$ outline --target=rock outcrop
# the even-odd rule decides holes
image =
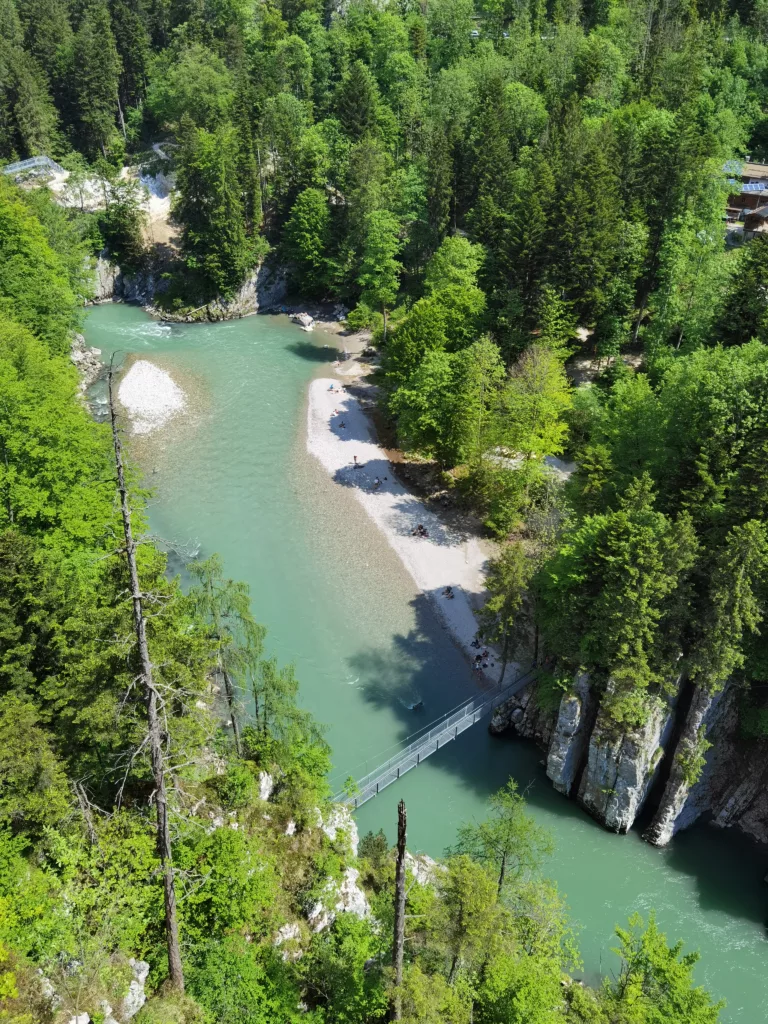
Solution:
[[[82,334],[75,333],[71,344],[70,359],[79,372],[80,380],[79,390],[82,395],[97,379],[102,369],[101,350],[97,348],[88,346]]]
[[[147,998],[144,989],[150,968],[148,963],[131,958],[129,962],[133,972],[133,977],[129,985],[129,989],[123,1000],[120,1016],[123,1021],[130,1021],[145,1004]]]
[[[284,267],[262,264],[255,269],[231,298],[218,298],[202,303],[196,308],[178,313],[169,312],[153,307],[154,299],[168,287],[166,279],[161,272],[147,271],[133,275],[125,274],[102,254],[97,260],[95,270],[95,301],[119,300],[143,305],[152,313],[166,320],[179,322],[216,321],[241,318],[276,305],[284,299],[287,289],[287,274]]]
[[[590,738],[587,762],[578,791],[578,800],[587,811],[609,830],[623,834],[631,827],[647,796],[663,755],[662,735],[668,735],[672,724],[672,715],[668,708],[657,706],[652,709],[644,725],[630,732],[621,732],[603,711],[599,711]]]
[[[690,777],[687,764],[693,758],[700,739],[700,732],[703,728],[705,719],[712,705],[713,696],[705,690],[697,687],[692,697],[675,750],[671,752],[672,762],[668,779],[661,800],[650,825],[644,833],[644,838],[655,845],[662,846],[668,843],[675,831],[675,824],[688,798],[693,782]]]
[[[352,868],[347,868],[340,883],[329,881],[321,897],[313,906],[306,918],[313,932],[319,932],[328,927],[339,913],[351,913],[362,918],[369,917],[370,909],[365,894],[358,884],[359,870]]]
[[[356,857],[358,853],[359,837],[356,823],[348,807],[341,804],[335,804],[325,819],[320,818],[320,827],[330,841],[342,843],[346,848],[347,854]]]
[[[548,747],[554,724],[552,712],[541,708],[536,701],[536,685],[532,683],[496,708],[489,726],[489,731],[496,736],[510,730],[522,737],[532,739],[544,748]]]
[[[574,693],[563,695],[550,740],[547,758],[547,775],[558,792],[569,796],[584,763],[597,709],[597,703],[590,690],[588,675],[579,675],[574,686]]]
[[[495,735],[509,731],[535,741],[546,753],[547,774],[556,790],[577,799],[595,819],[612,831],[627,832],[649,798],[654,782],[667,771],[669,777],[651,825],[643,837],[662,846],[675,834],[706,814],[717,827],[736,827],[762,842],[768,842],[768,738],[745,738],[739,719],[739,690],[727,686],[722,696],[686,703],[659,704],[641,729],[624,732],[599,711],[599,696],[590,690],[586,675],[578,676],[573,691],[563,696],[556,711],[541,708],[536,699],[536,684],[532,684],[497,708],[488,729]],[[685,757],[701,729],[711,744],[699,780],[691,785]],[[672,760],[678,750],[684,752],[682,763]],[[680,740],[673,741],[676,725],[680,731]]]

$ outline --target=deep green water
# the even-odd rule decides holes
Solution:
[[[132,451],[154,492],[149,512],[152,532],[179,548],[221,553],[227,572],[250,583],[255,614],[269,629],[268,649],[296,665],[304,704],[327,726],[338,778],[362,775],[387,757],[393,746],[472,694],[473,676],[397,559],[350,493],[334,484],[304,449],[307,382],[334,358],[335,339],[319,332],[308,336],[283,318],[256,317],[217,325],[159,325],[136,308],[105,304],[90,311],[86,328],[88,343],[125,358],[147,357],[168,370],[189,395],[189,411],[154,435],[132,441]],[[490,736],[480,724],[358,811],[360,831],[382,827],[393,840],[397,801],[402,795],[408,806],[409,848],[439,855],[454,841],[457,823],[483,815],[484,800],[512,774],[526,793],[532,813],[554,832],[557,849],[546,870],[565,893],[579,931],[586,976],[593,980],[614,967],[612,929],[632,912],[655,910],[668,936],[702,952],[697,978],[728,1005],[722,1020],[750,1024],[768,1020],[767,857],[751,843],[734,834],[700,826],[682,834],[663,852],[642,843],[636,834],[621,837],[608,834],[546,783],[540,753],[529,743]],[[424,701],[423,713],[406,710],[417,698]]]

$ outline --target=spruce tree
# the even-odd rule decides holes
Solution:
[[[73,43],[72,79],[79,134],[84,149],[90,156],[106,155],[106,148],[114,132],[118,110],[118,86],[121,64],[111,27],[109,11],[103,0],[96,0],[86,11]]]

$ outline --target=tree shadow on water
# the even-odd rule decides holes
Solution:
[[[667,850],[663,852],[669,867],[695,879],[698,905],[705,911],[718,911],[728,915],[761,924],[764,930],[768,927],[768,895],[764,882],[768,861],[767,848],[735,829],[721,829],[706,823],[699,823],[675,836]]]
[[[318,363],[330,363],[336,360],[340,357],[341,353],[339,349],[333,346],[325,345],[321,346],[307,341],[295,341],[286,346],[286,350],[294,355],[307,361]]]

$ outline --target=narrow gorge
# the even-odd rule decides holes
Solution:
[[[647,822],[642,836],[655,845],[665,846],[676,833],[701,819],[723,828],[734,826],[762,843],[768,843],[768,743],[765,738],[751,738],[746,733],[738,686],[730,685],[713,697],[678,680],[676,698],[655,707],[642,727],[624,732],[602,710],[599,697],[585,674],[580,674],[555,708],[540,701],[536,682],[498,708],[489,728],[495,736],[510,732],[535,741],[546,754],[546,773],[555,790],[577,801],[593,818],[610,831],[624,834],[639,821]],[[701,733],[707,744],[698,778],[692,781],[686,770],[686,759]]]

